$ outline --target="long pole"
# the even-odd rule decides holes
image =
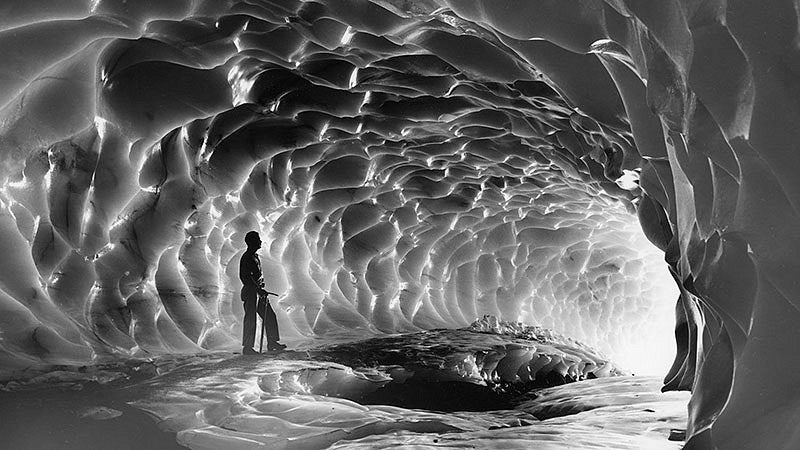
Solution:
[[[261,315],[261,333],[259,349],[259,353],[261,353],[263,348],[263,343],[265,328],[266,303],[264,309],[264,313],[265,314]],[[259,296],[259,304],[263,297]],[[258,304],[257,306],[257,312],[258,310]]]

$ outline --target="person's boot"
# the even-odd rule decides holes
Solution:
[[[287,345],[277,342],[272,342],[268,343],[268,350],[271,351],[280,351],[285,349]]]
[[[248,347],[243,347],[242,354],[245,355],[258,355],[261,354],[253,349],[254,348]]]

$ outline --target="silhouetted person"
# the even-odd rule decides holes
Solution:
[[[247,355],[259,354],[253,348],[256,329],[256,312],[261,317],[265,325],[269,351],[275,351],[285,349],[285,345],[279,343],[279,332],[276,317],[267,299],[267,295],[277,295],[264,289],[264,282],[259,258],[256,252],[261,246],[260,235],[255,231],[249,231],[244,238],[248,248],[240,259],[239,276],[242,283],[241,297],[245,311],[243,323],[242,354]]]

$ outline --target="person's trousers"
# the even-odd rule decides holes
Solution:
[[[268,302],[264,299],[258,300],[257,292],[246,289],[242,289],[241,295],[244,311],[242,344],[243,348],[253,348],[256,334],[256,314],[260,315],[265,327],[265,333],[268,345],[276,342],[280,340],[276,315]]]

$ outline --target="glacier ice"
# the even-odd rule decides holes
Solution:
[[[258,229],[265,238],[262,260],[272,291],[284,292],[276,307],[285,340],[296,345],[314,339],[365,338],[465,326],[486,315],[549,329],[597,348],[622,367],[640,373],[666,373],[664,390],[692,389],[686,435],[688,448],[793,447],[798,439],[788,429],[800,407],[792,398],[797,315],[798,191],[796,72],[797,11],[793,2],[584,0],[520,2],[415,1],[99,1],[9,0],[0,9],[0,233],[5,254],[0,261],[0,368],[6,379],[30,371],[99,364],[108,360],[227,351],[235,347],[241,328],[235,265],[245,231]],[[531,333],[533,328],[507,325],[506,336]]]

